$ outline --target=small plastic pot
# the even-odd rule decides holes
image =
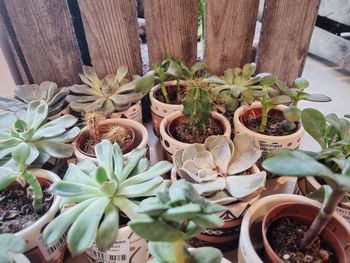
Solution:
[[[162,148],[166,156],[167,160],[172,161],[172,156],[176,150],[184,148],[189,146],[190,144],[179,141],[171,135],[171,128],[174,122],[182,120],[184,116],[181,111],[177,111],[167,115],[162,121],[160,125],[160,139]],[[222,115],[216,112],[212,112],[212,116],[222,127],[224,131],[224,136],[230,137],[231,132],[231,128],[230,124],[226,118]]]
[[[234,118],[234,131],[235,135],[240,134],[247,134],[254,138],[259,146],[260,150],[263,150],[262,156],[259,161],[260,164],[265,158],[267,154],[271,151],[278,148],[282,148],[295,149],[299,148],[301,139],[304,133],[304,129],[299,122],[297,131],[289,135],[281,136],[273,136],[262,134],[252,131],[245,126],[243,122],[244,119],[252,118],[261,116],[261,102],[256,102],[250,105],[244,105],[240,107],[235,111]],[[272,109],[269,114],[282,114],[283,110],[288,107],[284,105],[279,105]]]
[[[149,94],[151,105],[151,112],[153,129],[156,136],[160,137],[160,124],[164,117],[171,113],[175,111],[182,111],[183,107],[183,105],[179,104],[169,104],[161,102],[160,101],[156,99],[156,93],[161,91],[160,90],[160,83],[152,88]],[[172,88],[176,88],[177,82],[176,80],[172,81],[168,81],[164,83],[168,90],[169,89]],[[185,81],[180,81],[181,86],[182,85],[187,85]]]

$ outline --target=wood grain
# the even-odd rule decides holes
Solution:
[[[266,0],[264,9],[262,30],[258,50],[258,55],[257,64],[259,72],[270,72],[277,75],[281,79],[291,86],[295,78],[301,75],[303,69],[309,46],[310,40],[314,27],[318,11],[320,0],[296,0],[292,1],[288,0]]]
[[[208,71],[214,74],[222,74],[226,68],[239,67],[251,61],[252,46],[254,35],[258,9],[259,5],[259,0],[208,0],[207,3],[205,55],[205,60]]]
[[[31,74],[35,83],[39,83],[46,80],[54,81],[61,85],[67,85],[75,83],[79,81],[78,74],[81,70],[81,65],[80,54],[71,21],[66,1],[28,0],[4,0],[13,27],[18,41]]]
[[[150,61],[150,65],[161,62],[168,54],[176,59],[180,59],[189,66],[196,62],[197,54],[198,6],[198,0],[144,0],[144,8],[146,23],[146,27],[149,55]]]
[[[92,64],[95,68],[98,74],[102,77],[108,74],[116,73],[118,67],[123,64],[128,65],[129,73],[134,74],[142,74],[141,58],[139,42],[136,7],[134,0],[105,0],[101,1],[91,0],[78,0],[91,59]]]

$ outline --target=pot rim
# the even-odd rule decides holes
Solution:
[[[176,142],[176,144],[182,147],[186,147],[192,144],[182,142],[177,140],[169,135],[167,131],[169,126],[171,122],[182,115],[183,115],[182,111],[175,111],[171,113],[164,117],[160,124],[160,133],[162,137],[168,139],[169,141]],[[214,111],[212,113],[212,117],[213,117],[220,121],[223,125],[225,129],[224,134],[222,135],[229,137],[230,137],[231,133],[231,128],[230,124],[226,118],[222,115]]]
[[[160,84],[156,84],[151,90],[149,94],[149,96],[151,100],[152,103],[155,103],[161,105],[161,107],[169,108],[175,110],[176,110],[182,107],[184,105],[180,104],[169,104],[162,102],[161,102],[155,98],[155,92],[159,90],[160,88]],[[165,82],[165,86],[176,85],[177,80],[170,80],[172,81],[167,81]],[[187,81],[180,80],[180,84],[183,85],[187,85]]]
[[[261,108],[261,103],[256,101],[249,105],[243,105],[241,106],[235,111],[234,116],[234,121],[235,127],[238,123],[240,125],[242,130],[244,130],[244,133],[250,134],[257,138],[264,139],[273,138],[277,140],[281,139],[286,140],[291,140],[294,138],[301,137],[304,132],[304,129],[301,123],[300,124],[298,130],[292,134],[280,136],[267,135],[255,132],[246,127],[241,121],[240,118],[244,113],[251,109]],[[280,104],[273,108],[280,111],[282,111],[287,108],[287,106],[282,104]]]

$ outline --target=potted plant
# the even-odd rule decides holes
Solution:
[[[183,149],[177,150],[173,157],[177,173],[182,178],[191,183],[198,193],[212,202],[219,204],[224,205],[225,209],[216,215],[223,219],[224,223],[217,231],[206,229],[190,241],[193,246],[203,245],[203,244],[219,248],[224,251],[231,250],[237,245],[241,221],[247,208],[257,200],[265,186],[266,172],[260,172],[254,163],[261,157],[261,151],[256,148],[254,144],[254,140],[247,135],[237,135],[232,143],[229,137],[223,136],[211,136],[206,139],[204,145],[200,144],[193,144]],[[171,179],[176,180],[176,174],[173,174]]]
[[[28,164],[34,165],[38,167],[44,166],[51,170],[60,171],[62,165],[65,159],[71,156],[73,152],[73,146],[70,144],[79,133],[80,129],[72,126],[77,122],[77,119],[71,115],[64,115],[54,120],[48,121],[47,117],[48,111],[48,104],[42,100],[40,101],[33,101],[28,104],[28,109],[17,117],[14,112],[1,112],[0,117],[2,121],[2,126],[0,129],[0,163],[11,162],[11,153],[23,143],[28,145],[31,150],[28,160]]]
[[[190,184],[183,180],[179,180],[171,186],[167,192],[158,192],[156,197],[153,197],[143,200],[136,211],[144,216],[138,219],[132,220],[128,224],[134,232],[143,238],[149,241],[148,246],[149,250],[154,259],[149,262],[190,263],[212,263],[229,262],[222,258],[222,253],[217,249],[209,247],[204,247],[193,249],[188,249],[185,244],[186,240],[202,230],[206,228],[217,228],[222,224],[222,220],[213,214],[223,210],[222,206],[209,202],[200,196]]]
[[[144,156],[146,149],[134,149],[128,156],[123,158],[123,154],[118,144],[113,144],[109,140],[104,140],[95,146],[96,157],[98,161],[97,165],[87,158],[76,164],[70,164],[63,180],[52,187],[52,192],[63,198],[60,207],[69,206],[60,215],[50,222],[43,232],[45,244],[51,244],[57,241],[67,231],[67,243],[69,250],[74,254],[85,252],[91,260],[99,262],[118,258],[126,262],[143,262],[148,255],[146,242],[136,235],[126,224],[131,219],[138,218],[135,209],[142,198],[148,197],[165,188],[169,183],[159,176],[169,171],[173,166],[164,160],[149,168],[149,162]]]
[[[53,219],[58,211],[60,198],[55,198],[47,191],[50,185],[60,180],[57,175],[49,171],[41,169],[27,169],[31,161],[32,150],[28,144],[22,142],[13,150],[12,157],[13,162],[1,167],[0,168],[0,210],[1,214],[0,227],[0,233],[14,233],[19,237],[25,240],[26,245],[25,254],[30,261],[41,263],[46,262],[55,263],[59,263],[63,261],[65,246],[64,239],[59,240],[50,246],[43,245],[41,233],[45,225]],[[0,246],[0,251],[4,247]],[[0,252],[1,256],[5,254]]]
[[[171,160],[173,155],[176,150],[186,147],[194,143],[204,143],[206,138],[212,135],[224,135],[229,137],[231,133],[231,126],[225,117],[217,112],[213,112],[211,103],[209,85],[204,83],[199,79],[189,81],[189,90],[183,101],[183,111],[177,111],[167,115],[162,121],[160,125],[160,139],[162,147],[168,159]]]
[[[27,109],[29,103],[36,100],[44,100],[48,105],[48,119],[52,120],[57,118],[65,114],[68,114],[67,103],[65,99],[69,92],[69,90],[67,87],[59,88],[56,83],[48,81],[44,81],[40,85],[36,84],[28,85],[28,84],[16,86],[15,91],[15,97],[0,97],[0,109],[5,111],[9,111],[13,112],[18,113]]]
[[[203,63],[196,63],[189,68],[180,61],[179,62],[175,61],[170,58],[167,58],[159,64],[153,66],[153,69],[155,76],[159,83],[151,89],[149,94],[151,103],[152,123],[156,136],[160,135],[159,127],[162,120],[165,116],[175,111],[182,110],[182,101],[186,94],[188,89],[187,80],[193,79],[199,71],[203,70],[205,66]]]
[[[23,254],[26,248],[26,244],[24,240],[21,238],[12,234],[7,233],[5,234],[0,234],[0,262],[3,263],[30,263],[30,262]]]
[[[76,112],[82,113],[87,112],[101,111],[106,116],[116,118],[128,118],[142,123],[142,116],[140,99],[153,87],[154,79],[153,71],[148,73],[142,77],[134,76],[134,80],[130,81],[125,78],[127,74],[128,70],[126,66],[120,66],[117,71],[116,75],[107,75],[101,80],[93,68],[88,66],[83,66],[83,70],[84,74],[79,75],[84,85],[74,85],[68,88],[72,94],[66,97],[71,109]]]
[[[106,119],[102,113],[98,112],[86,112],[84,116],[86,127],[84,127],[74,143],[74,154],[79,161],[88,158],[96,162],[96,156],[94,151],[95,145],[105,139],[117,144],[121,147],[123,154],[127,155],[135,148],[141,149],[147,147],[148,139],[148,133],[145,127],[137,121],[127,119],[117,118]]]
[[[267,153],[276,148],[281,148],[298,149],[304,130],[300,122],[300,115],[301,111],[297,108],[297,104],[301,100],[324,102],[331,101],[329,97],[319,94],[309,94],[304,91],[309,85],[308,81],[302,78],[295,79],[295,88],[290,89],[282,82],[277,80],[276,76],[266,73],[261,75],[260,84],[261,90],[254,90],[251,94],[254,99],[259,102],[242,106],[234,113],[234,124],[235,134],[249,134],[257,140],[263,153],[260,162],[266,158]],[[272,87],[277,86],[285,95],[279,95],[278,91]],[[281,105],[286,103],[291,103],[290,106]]]
[[[324,164],[335,173],[339,173],[344,167],[346,163],[346,159],[350,156],[350,149],[349,145],[350,141],[350,122],[348,119],[339,117],[335,114],[329,114],[325,116],[320,112],[315,109],[308,108],[303,110],[301,116],[301,120],[305,130],[309,134],[318,142],[322,150],[312,155],[315,159]],[[298,178],[297,185],[297,192],[303,195],[308,195],[317,190],[321,187],[321,185],[327,183],[322,178],[315,176],[317,177],[310,177]],[[348,192],[343,201],[339,203],[336,209],[349,223],[350,221],[350,195]]]

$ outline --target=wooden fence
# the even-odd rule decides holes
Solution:
[[[100,75],[115,72],[118,65],[127,64],[131,73],[141,73],[142,69],[138,31],[135,0],[0,0],[1,20],[2,29],[5,33],[23,83],[38,83],[45,80],[52,80],[61,85],[67,85],[79,82],[78,75],[84,62],[88,63],[87,56]],[[264,10],[260,40],[257,50],[256,62],[260,72],[269,71],[291,84],[295,78],[301,75],[318,11],[320,0],[266,0]],[[239,66],[252,61],[252,46],[259,4],[259,0],[207,0],[206,14],[205,55],[204,59],[209,72],[221,74],[225,68]],[[144,0],[148,49],[150,63],[159,62],[168,54],[189,64],[195,63],[197,55],[198,0]],[[87,42],[87,51],[82,48]]]

